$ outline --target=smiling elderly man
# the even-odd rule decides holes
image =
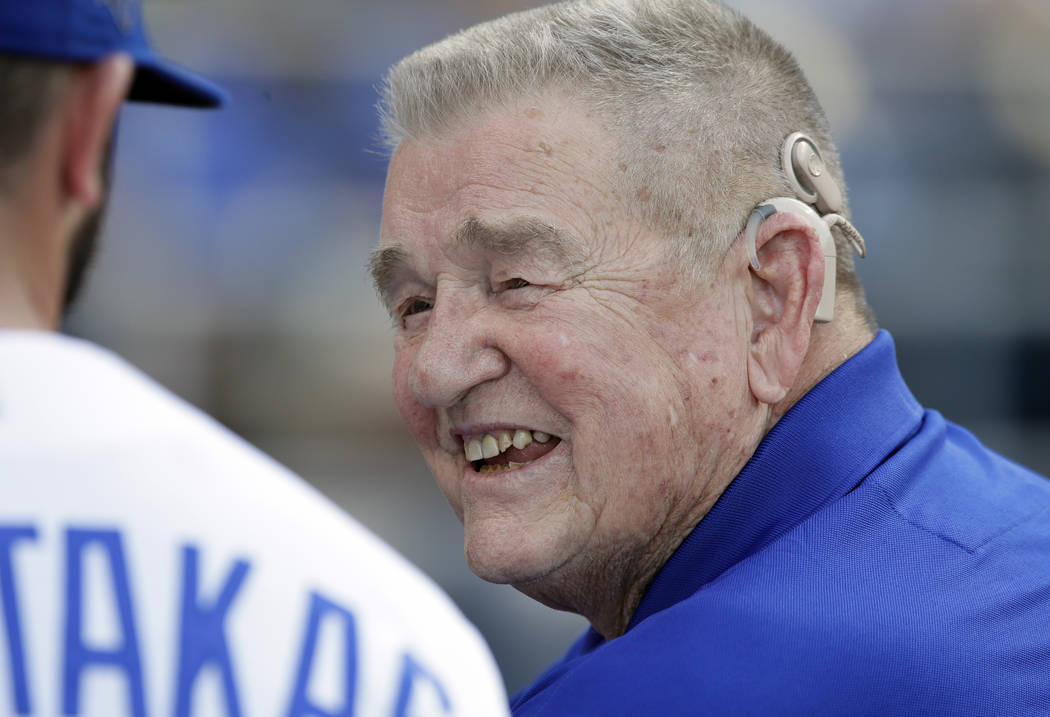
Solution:
[[[969,434],[916,404],[898,373],[890,335],[877,331],[852,264],[865,245],[849,221],[840,168],[822,111],[791,55],[737,13],[705,0],[592,0],[544,7],[473,28],[404,59],[389,74],[385,103],[392,155],[384,205],[381,242],[371,264],[378,289],[396,320],[395,400],[446,497],[464,525],[466,559],[479,577],[512,586],[552,608],[580,613],[593,625],[560,661],[513,701],[516,715],[1047,714],[1050,704],[1050,483],[988,451]]]

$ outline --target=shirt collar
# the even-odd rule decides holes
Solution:
[[[801,399],[777,423],[760,444],[752,458],[656,576],[627,627],[628,631],[647,617],[685,599],[732,566],[755,553],[821,508],[852,490],[903,441],[918,429],[923,410],[905,385],[897,367],[893,341],[888,333],[882,330],[870,344],[831,373]]]

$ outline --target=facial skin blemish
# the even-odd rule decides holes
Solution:
[[[636,195],[639,201],[646,202],[651,198],[651,194],[650,190],[646,187],[641,187],[636,191]]]
[[[543,142],[540,142],[538,146],[541,151],[548,156],[550,156],[553,154],[553,150],[550,146]]]

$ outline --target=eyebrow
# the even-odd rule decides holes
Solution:
[[[572,251],[581,244],[573,241],[553,225],[531,218],[516,219],[502,224],[487,224],[474,216],[466,220],[453,232],[449,246],[452,250],[463,249],[494,253],[506,257],[520,256],[527,253],[542,256],[567,267],[579,260],[578,251]],[[411,254],[397,244],[377,249],[371,254],[369,266],[375,288],[384,304],[389,304],[390,291],[397,276],[411,266]]]
[[[389,308],[389,295],[395,276],[403,271],[410,264],[408,253],[398,246],[389,246],[374,250],[370,255],[369,270],[373,280],[374,287],[382,303]]]
[[[467,248],[491,252],[505,256],[516,256],[527,252],[544,255],[561,262],[567,262],[571,256],[570,248],[572,244],[562,232],[550,224],[530,218],[517,219],[505,224],[487,224],[472,216],[462,224],[453,235],[451,244],[455,248]]]

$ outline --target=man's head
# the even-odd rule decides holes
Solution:
[[[648,581],[736,475],[777,417],[837,361],[870,335],[848,251],[840,250],[840,315],[832,326],[812,331],[825,268],[816,231],[794,215],[780,213],[763,223],[756,238],[760,269],[752,268],[740,235],[752,209],[765,198],[793,193],[780,165],[780,147],[791,132],[802,131],[817,140],[839,185],[841,176],[822,111],[792,57],[740,15],[706,0],[592,1],[548,6],[474,28],[412,55],[390,71],[385,122],[393,151],[384,206],[382,241],[372,265],[380,292],[398,322],[394,376],[396,401],[447,498],[465,525],[467,558],[478,575],[513,585],[547,604],[583,613],[606,636],[620,634]],[[476,460],[501,448],[519,429],[532,432],[533,444]],[[819,353],[810,345],[825,333]]]
[[[0,324],[54,327],[62,309],[73,300],[92,253],[105,202],[116,114],[124,99],[203,107],[218,106],[226,95],[215,86],[161,59],[149,47],[136,0],[35,0],[31,3],[0,0],[0,242],[5,268],[0,280]]]

